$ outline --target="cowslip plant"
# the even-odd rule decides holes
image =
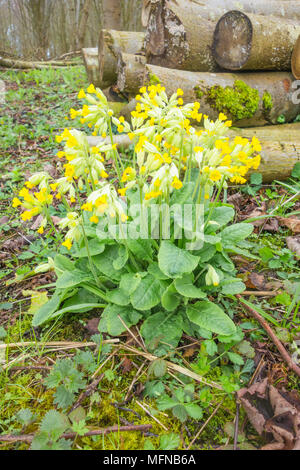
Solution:
[[[253,230],[252,225],[245,223],[230,225],[235,215],[233,207],[219,202],[222,190],[229,182],[242,184],[249,169],[257,169],[260,163],[260,142],[254,137],[252,141],[239,137],[230,140],[226,135],[231,123],[222,113],[215,122],[199,113],[199,103],[183,104],[181,89],[169,98],[161,85],[141,88],[130,124],[124,117],[115,117],[102,91],[91,85],[86,92],[81,90],[78,97],[86,101],[81,110],[71,110],[71,119],[80,116],[82,124],[88,124],[98,144],[91,146],[87,134],[75,129],[66,129],[56,140],[65,147],[58,152],[60,177],[55,180],[45,172],[33,175],[13,202],[14,207],[21,207],[23,221],[42,214],[40,235],[48,228],[64,239],[55,258],[37,268],[37,273],[54,269],[57,276],[56,290],[51,300],[38,311],[33,320],[34,326],[38,326],[70,312],[77,313],[100,309],[100,331],[114,336],[122,334],[127,328],[142,322],[141,331],[147,346],[161,356],[178,345],[183,332],[199,336],[206,331],[225,336],[234,334],[236,329],[232,320],[214,299],[220,294],[229,295],[242,292],[246,287],[236,276],[235,267],[230,258],[230,254],[242,254],[250,257],[245,240]],[[113,125],[132,140],[134,147],[131,166],[125,167],[117,149],[113,133]],[[56,200],[65,206],[65,215],[56,229],[50,215],[55,209]],[[192,123],[203,124],[201,129],[194,127]]]

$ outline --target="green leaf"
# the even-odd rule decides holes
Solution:
[[[296,163],[293,169],[292,173],[292,177],[299,179],[300,179],[300,162]]]
[[[107,246],[103,253],[94,257],[93,256],[93,261],[97,269],[103,274],[109,278],[114,281],[120,281],[122,274],[125,274],[124,270],[115,269],[113,265],[114,260],[118,259],[119,255],[119,245],[111,245]]]
[[[59,294],[60,293],[55,293],[51,299],[45,304],[42,307],[38,312],[34,315],[32,323],[33,327],[37,327],[45,323],[51,319],[52,315],[56,312],[59,307],[61,302],[61,298]]]
[[[177,404],[172,410],[174,416],[179,419],[182,423],[185,422],[188,417],[188,414],[186,409],[184,405],[180,404]]]
[[[214,340],[205,340],[203,343],[205,347],[206,351],[209,356],[213,356],[218,352],[218,348],[217,345]]]
[[[236,278],[226,278],[221,284],[222,293],[226,295],[234,295],[239,294],[245,291],[246,287],[245,285],[240,279]]]
[[[254,227],[252,224],[244,223],[238,223],[240,224],[235,224],[227,227],[221,232],[222,240],[223,244],[227,245],[231,245],[239,242],[245,239],[253,233]]]
[[[185,183],[181,189],[176,191],[172,194],[171,201],[171,206],[177,204],[182,205],[186,203],[192,195],[195,186],[193,182],[188,182],[190,183]]]
[[[168,280],[169,278],[169,277],[162,273],[162,272],[159,267],[157,263],[151,263],[148,268],[148,272],[153,275],[156,279],[161,280]]]
[[[160,450],[177,450],[180,445],[180,436],[174,433],[169,433],[171,434],[167,434],[160,437]]]
[[[121,289],[129,295],[133,294],[139,285],[142,279],[142,277],[140,273],[135,274],[133,273],[127,273],[129,274],[124,274],[121,278],[120,285],[120,289]]]
[[[126,264],[128,260],[129,254],[128,256],[128,252],[125,246],[123,245],[122,244],[119,248],[118,253],[118,257],[117,259],[113,261],[113,266],[115,270],[119,270],[123,268]]]
[[[225,206],[222,206],[215,208],[212,215],[212,221],[217,223],[220,227],[222,227],[226,225],[232,220],[233,220],[235,213],[234,209],[231,207]]]
[[[184,405],[185,409],[190,417],[194,419],[198,420],[202,419],[203,415],[203,413],[202,408],[198,405],[193,403],[189,403]]]
[[[66,416],[54,410],[50,410],[45,416],[41,424],[40,428],[40,432],[45,433],[49,436],[50,439],[55,441],[59,439],[62,434],[68,429],[69,425],[68,420]]]
[[[105,245],[102,241],[95,239],[93,239],[88,241],[88,246],[90,254],[90,256],[96,256],[103,253],[105,249]],[[88,252],[86,246],[82,247],[77,253],[74,253],[74,257],[77,258],[84,258],[88,257]]]
[[[36,313],[40,310],[43,305],[47,304],[49,299],[48,298],[47,292],[35,291],[23,291],[23,293],[24,297],[31,296],[31,304],[29,309],[27,313],[34,315]]]
[[[187,315],[191,322],[195,323],[199,326],[215,333],[227,336],[234,334],[237,329],[232,321],[219,306],[209,301],[201,301],[187,307]]]
[[[144,322],[141,328],[141,333],[149,349],[154,350],[158,354],[168,351],[172,347],[177,347],[182,335],[182,319],[181,315],[177,313],[171,314],[166,314],[166,312],[158,312],[158,313],[150,315]]]
[[[176,289],[182,296],[190,298],[198,299],[202,299],[206,297],[206,294],[200,289],[193,285],[194,277],[192,274],[186,274],[180,279],[176,279],[175,281],[175,285]]]
[[[126,306],[130,304],[130,298],[129,294],[125,293],[121,288],[113,290],[107,292],[106,294],[106,298],[112,303],[121,306]]]
[[[74,287],[79,285],[92,279],[90,274],[73,268],[73,270],[72,271],[64,272],[65,273],[61,276],[60,276],[56,283],[56,287],[59,289],[65,289]]]
[[[74,268],[74,264],[71,260],[71,259],[65,256],[59,254],[55,256],[54,261],[55,270],[57,275],[59,275],[66,271],[72,271]]]
[[[252,173],[250,177],[250,181],[252,185],[261,185],[263,181],[263,179],[262,174],[258,173]]]
[[[135,255],[138,260],[142,260],[150,262],[152,261],[152,257],[153,253],[151,240],[147,240],[139,239],[136,240],[128,238],[130,239],[127,239],[127,245],[130,251]]]
[[[165,360],[161,359],[157,359],[150,364],[148,371],[149,375],[153,375],[158,378],[165,376],[165,375],[167,372],[167,364]]]
[[[255,350],[251,345],[249,341],[243,340],[237,347],[239,353],[246,357],[251,359],[255,357]]]
[[[244,359],[238,354],[231,352],[227,352],[228,358],[229,356],[230,361],[237,365],[243,365],[244,363]]]
[[[167,289],[165,291],[162,296],[161,300],[163,308],[168,311],[173,311],[177,308],[181,301],[181,300],[177,293],[174,283],[171,283]]]
[[[200,258],[196,256],[192,255],[187,251],[183,249],[177,248],[172,242],[168,241],[163,241],[160,248],[158,256],[159,267],[164,274],[173,279],[182,277],[186,273],[190,273],[195,270],[198,265]]]
[[[138,310],[145,311],[149,310],[159,304],[163,293],[165,288],[165,284],[163,282],[156,279],[150,274],[142,279],[137,288],[131,296],[131,302],[134,308]]]
[[[164,411],[170,409],[171,409],[177,405],[178,405],[178,401],[176,400],[175,400],[167,395],[165,395],[158,399],[157,404],[159,410]]]
[[[135,310],[128,307],[124,307],[116,305],[109,305],[103,312],[99,327],[99,332],[108,332],[112,336],[118,336],[127,330],[126,329],[118,317],[120,316],[125,324],[129,328],[138,323],[141,318],[141,314]]]

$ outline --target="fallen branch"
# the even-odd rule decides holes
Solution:
[[[235,295],[240,302],[248,311],[260,324],[266,332],[277,348],[281,356],[288,366],[294,373],[300,377],[300,367],[296,364],[294,362],[287,351],[270,326],[258,312],[246,304],[244,302],[240,295]]]
[[[13,349],[23,347],[39,347],[50,348],[54,347],[63,348],[70,348],[79,349],[85,347],[96,347],[97,345],[96,343],[92,342],[47,342],[45,343],[31,342],[15,343],[0,344],[0,350],[8,348]],[[114,339],[110,340],[104,340],[102,344],[115,344],[119,343],[119,339]]]
[[[101,435],[105,435],[110,433],[119,432],[131,432],[133,431],[148,432],[152,427],[151,423],[146,425],[140,425],[120,426],[116,425],[111,427],[105,428],[100,429],[87,432],[83,437],[89,437]],[[17,442],[32,442],[35,436],[34,434],[30,434],[26,435],[15,436],[9,435],[0,435],[0,441],[12,443]],[[68,439],[74,439],[78,434],[74,432],[70,433],[66,433],[61,436],[61,438]]]

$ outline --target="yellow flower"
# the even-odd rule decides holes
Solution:
[[[184,94],[183,90],[179,88],[177,91],[177,95],[179,96],[183,96]]]
[[[222,176],[220,172],[217,170],[212,170],[210,173],[210,177],[211,181],[216,182],[220,180],[221,180]]]
[[[139,91],[141,92],[139,93],[145,94],[147,91],[146,87],[142,87]]]
[[[44,232],[44,228],[42,225],[38,230],[37,232],[42,235]]]
[[[103,170],[101,172],[101,178],[106,179],[107,179],[109,175]]]
[[[82,206],[82,210],[89,212],[92,212],[93,210],[93,204],[91,203],[87,203]]]
[[[66,239],[66,241],[62,243],[62,246],[66,247],[69,251],[70,251],[73,245],[72,246],[72,241],[70,239]]]
[[[87,92],[91,94],[95,94],[96,92],[95,86],[92,84],[88,87]]]
[[[127,134],[129,135],[127,136],[131,139],[129,140],[133,140],[135,136],[135,134],[131,132]]]
[[[121,181],[123,183],[130,181],[132,181],[135,177],[136,173],[134,169],[131,167],[127,167],[129,168],[126,168],[123,174]]]
[[[65,152],[61,151],[60,150],[57,154],[57,157],[61,159],[62,158],[66,155]]]
[[[120,124],[121,123],[124,123],[125,121],[124,115],[123,117],[122,115],[119,119]]]
[[[128,220],[128,216],[126,214],[122,214],[121,216],[121,220],[123,223],[127,221]]]
[[[137,100],[135,101],[139,101],[143,98],[139,95],[137,95],[135,99]]]
[[[126,191],[127,193],[128,188],[122,188],[124,189],[119,189],[118,192],[122,197],[125,197],[126,195]]]
[[[222,121],[226,121],[227,120],[227,116],[225,114],[221,113],[219,115],[219,120]]]
[[[36,186],[30,182],[26,182],[25,185],[28,189],[32,189]]]
[[[91,222],[95,224],[98,224],[99,220],[100,219],[96,216],[92,216],[90,219]]]
[[[71,119],[75,119],[77,117],[78,113],[75,109],[71,108],[70,111],[70,113]]]
[[[14,198],[13,201],[13,206],[11,207],[16,208],[18,207],[23,204],[21,202],[18,198]]]
[[[78,95],[78,99],[82,99],[86,98],[86,95],[83,89],[81,89]]]
[[[181,107],[184,103],[182,98],[180,98],[178,99],[178,103]]]
[[[178,190],[182,188],[183,185],[181,181],[175,176],[172,183],[172,187]]]
[[[231,127],[232,125],[232,121],[227,121],[223,124],[227,127]]]
[[[262,148],[259,140],[254,136],[252,139],[252,146],[254,151],[257,152],[261,152]]]
[[[122,133],[124,130],[124,126],[123,125],[119,125],[117,129],[119,133]]]

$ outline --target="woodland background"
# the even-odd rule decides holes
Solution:
[[[142,0],[0,0],[0,55],[18,56],[27,59],[48,59],[58,57],[68,52],[78,50],[84,47],[96,47],[99,33],[102,28],[110,28],[119,30],[142,31],[141,16]]]

